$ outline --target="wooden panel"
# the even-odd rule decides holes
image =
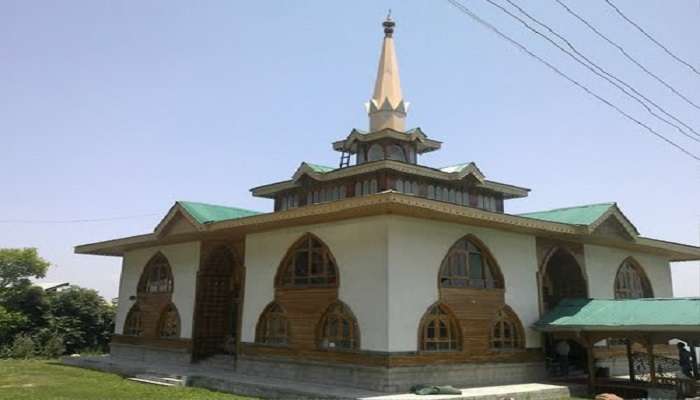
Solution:
[[[534,362],[543,360],[543,355],[540,349],[531,349],[519,351],[501,352],[496,352],[480,355],[470,355],[462,352],[440,353],[429,353],[411,352],[389,353],[362,351],[351,352],[347,351],[329,351],[314,349],[302,349],[290,347],[268,346],[249,343],[243,343],[241,347],[242,354],[253,356],[262,356],[268,358],[278,358],[290,360],[295,360],[371,366],[390,367],[464,363],[521,362]]]
[[[142,337],[147,338],[158,338],[159,336],[158,328],[160,317],[162,312],[171,302],[172,293],[156,293],[154,294],[139,294],[137,297],[137,303],[141,311],[143,332]]]
[[[320,288],[286,289],[280,288],[276,290],[275,299],[282,307],[285,311],[290,325],[290,347],[301,349],[316,349],[316,327],[322,315],[326,310],[328,306],[337,300],[338,294],[337,288]]]
[[[113,343],[158,347],[172,349],[180,349],[191,350],[192,345],[192,341],[188,339],[173,339],[153,338],[119,335],[113,335],[111,341]]]

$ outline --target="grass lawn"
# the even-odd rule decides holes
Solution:
[[[0,399],[7,400],[139,400],[161,399],[174,400],[188,399],[205,400],[244,400],[249,398],[237,396],[195,388],[172,388],[149,385],[128,381],[117,375],[93,371],[69,366],[61,365],[58,361],[12,360],[0,360]]]

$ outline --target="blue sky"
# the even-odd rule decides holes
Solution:
[[[443,150],[423,157],[420,162],[434,167],[474,160],[490,179],[532,188],[531,197],[506,203],[506,211],[512,213],[615,200],[644,236],[697,244],[700,236],[700,165],[626,120],[476,24],[443,1],[269,1],[265,2],[103,1],[34,2],[6,0],[0,3],[0,175],[4,188],[0,206],[0,247],[34,246],[55,265],[47,278],[96,288],[107,297],[116,297],[121,259],[71,254],[73,245],[150,232],[175,200],[193,200],[269,211],[271,201],[251,198],[248,188],[289,178],[302,160],[335,166],[339,160],[329,143],[368,123],[362,106],[371,93],[382,34],[380,23],[390,7],[397,22],[395,35],[405,98],[412,103],[407,125],[420,127],[431,137],[444,141]],[[700,131],[700,114],[637,69],[566,13],[555,1],[518,1],[523,7],[557,29],[594,60],[625,79]],[[673,85],[700,103],[700,77],[671,59],[613,13],[603,0],[567,2]],[[700,3],[691,0],[670,2],[615,0],[621,8],[680,55],[699,66]],[[554,63],[698,154],[700,147],[668,127],[653,121],[637,106],[482,0],[468,0],[465,4]],[[672,267],[676,295],[700,295],[700,268],[696,262]],[[145,215],[129,219],[87,223],[48,223],[44,221]],[[11,223],[7,220],[29,220],[33,223]]]

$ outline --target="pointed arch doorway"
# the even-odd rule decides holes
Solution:
[[[193,359],[200,360],[218,354],[236,355],[238,347],[240,332],[240,312],[242,308],[244,271],[242,265],[234,253],[226,246],[218,246],[206,257],[198,272],[197,279],[194,332]]]
[[[557,247],[549,251],[542,264],[539,273],[539,293],[541,312],[541,316],[550,311],[564,299],[571,298],[588,298],[588,288],[586,276],[582,266],[574,255],[566,247]],[[587,351],[578,341],[556,339],[550,334],[544,334],[544,346],[545,356],[558,366],[549,372],[551,376],[574,375],[584,372],[587,366]],[[568,354],[565,358],[560,352],[562,347],[559,342],[567,342],[563,347],[568,349]]]

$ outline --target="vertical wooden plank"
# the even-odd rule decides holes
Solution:
[[[634,382],[635,380],[635,373],[633,360],[632,355],[632,348],[631,350],[632,345],[631,341],[628,337],[626,340],[626,350],[628,362],[629,374],[630,378],[630,382]]]

